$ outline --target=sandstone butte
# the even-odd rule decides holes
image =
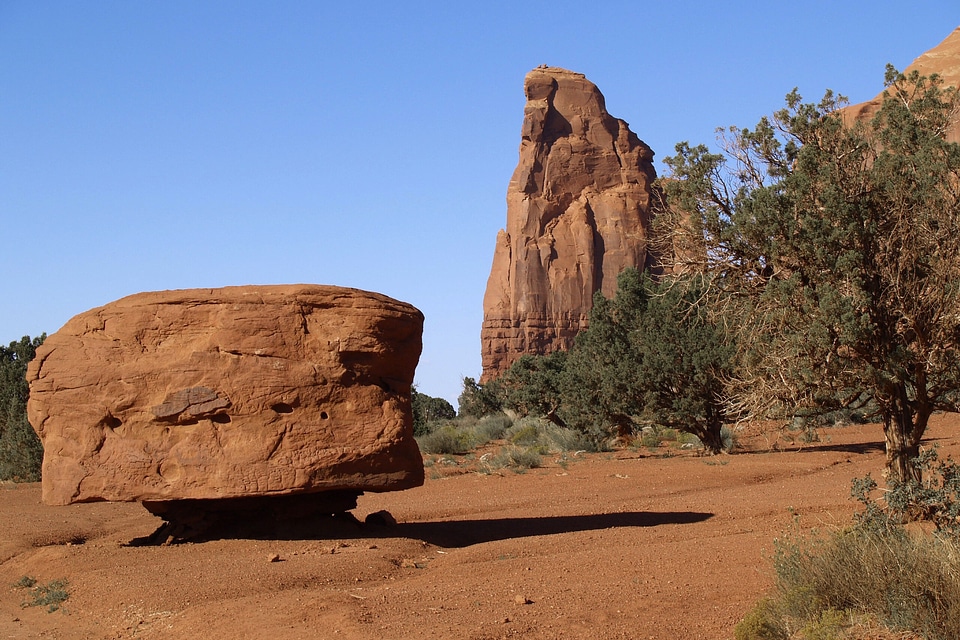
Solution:
[[[481,332],[482,382],[494,379],[524,353],[543,354],[572,346],[575,335],[586,326],[594,292],[599,290],[609,296],[615,292],[617,275],[628,266],[643,268],[648,262],[648,243],[653,204],[655,173],[652,150],[631,131],[626,122],[608,115],[603,95],[584,75],[559,68],[543,66],[526,75],[524,87],[526,98],[518,164],[507,187],[507,227],[498,233],[492,266],[483,302],[484,318]]]
[[[940,44],[924,53],[914,60],[903,72],[908,73],[916,70],[922,75],[930,75],[936,73],[942,78],[944,86],[953,87],[960,87],[960,26],[951,32]],[[844,109],[844,117],[847,122],[857,119],[865,120],[873,117],[877,112],[882,104],[883,97],[882,93],[869,101],[850,106]],[[959,113],[947,131],[946,140],[960,143],[960,115]]]
[[[152,292],[133,295],[78,315],[45,341],[29,368],[30,396],[27,415],[44,444],[42,490],[44,503],[55,505],[94,501],[140,501],[157,514],[182,501],[201,505],[240,504],[244,498],[268,496],[289,505],[291,497],[347,496],[347,504],[361,492],[398,490],[421,485],[424,477],[421,454],[413,438],[410,391],[421,350],[423,315],[414,307],[378,294],[330,286],[282,285]]]

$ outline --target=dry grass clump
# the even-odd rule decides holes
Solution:
[[[822,640],[888,637],[933,640],[955,640],[960,637],[960,541],[956,516],[960,478],[957,466],[949,461],[940,463],[934,453],[925,454],[920,464],[926,471],[923,482],[902,483],[889,489],[883,506],[871,497],[877,486],[869,477],[854,481],[853,495],[866,506],[849,529],[809,537],[777,541],[774,562],[776,589],[774,597],[760,602],[736,627],[736,640]],[[903,523],[922,515],[936,530],[928,533],[921,527],[908,529]],[[880,624],[896,636],[865,635],[868,624]]]

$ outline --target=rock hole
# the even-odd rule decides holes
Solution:
[[[220,424],[226,424],[231,422],[230,416],[226,414],[216,414],[210,417],[212,422]]]
[[[271,409],[275,412],[279,414],[288,414],[293,412],[293,407],[289,404],[280,402],[282,403],[277,403],[271,406]]]
[[[329,417],[327,412],[325,411],[321,411],[320,414],[321,419],[325,420]]]
[[[122,426],[122,421],[114,416],[109,414],[104,420],[104,424],[108,427],[112,429],[116,429]]]

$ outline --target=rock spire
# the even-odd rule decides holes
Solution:
[[[584,75],[563,69],[541,66],[526,75],[524,87],[526,98],[518,163],[507,190],[507,224],[498,234],[491,271],[484,299],[484,319],[481,333],[483,373],[480,381],[489,381],[505,371],[521,354],[543,354],[570,347],[576,334],[585,327],[595,291],[610,295],[615,292],[617,275],[628,266],[643,268],[647,263],[655,170],[652,163],[654,152],[631,131],[626,122],[608,115],[603,95]]]

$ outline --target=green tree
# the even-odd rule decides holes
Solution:
[[[523,355],[498,379],[499,393],[503,406],[514,411],[521,416],[534,415],[543,416],[560,427],[566,427],[565,423],[558,413],[561,405],[561,386],[567,355],[566,351],[556,351],[544,356]]]
[[[711,315],[709,281],[701,276],[665,276],[655,281],[650,275],[631,268],[620,273],[616,296],[610,302],[601,295],[596,298],[588,329],[581,334],[568,358],[564,386],[563,414],[582,429],[594,430],[604,422],[613,426],[619,434],[629,433],[637,424],[648,423],[675,428],[696,435],[708,451],[715,453],[722,451],[721,429],[727,417],[726,382],[731,373],[734,353],[727,330]]]
[[[442,398],[434,397],[421,393],[414,387],[411,391],[411,405],[415,435],[421,435],[426,433],[428,423],[438,420],[451,419],[456,418],[456,411],[450,403]]]
[[[728,284],[727,317],[743,330],[744,366],[738,373],[737,401],[757,414],[863,401],[865,395],[877,405],[884,429],[888,470],[893,479],[920,478],[915,459],[931,413],[937,409],[957,411],[960,372],[960,145],[946,141],[946,130],[960,110],[956,89],[944,89],[938,77],[905,76],[888,66],[883,104],[871,121],[844,121],[843,98],[828,92],[819,104],[803,103],[796,90],[787,96],[786,108],[761,121],[754,130],[731,128],[723,139],[724,153],[713,154],[704,146],[677,145],[677,155],[666,161],[671,170],[664,186],[676,228],[691,230],[703,249],[687,255],[701,262],[683,267],[708,272]]]
[[[18,342],[11,342],[8,347],[0,347],[0,480],[39,481],[43,452],[41,442],[27,420],[26,411],[29,389],[26,379],[27,364],[34,358],[37,349],[45,338],[45,334],[36,338],[24,337]]]
[[[463,377],[463,390],[458,398],[459,416],[469,416],[478,418],[499,412],[501,408],[498,386],[495,381],[482,385],[478,383],[472,377]]]

